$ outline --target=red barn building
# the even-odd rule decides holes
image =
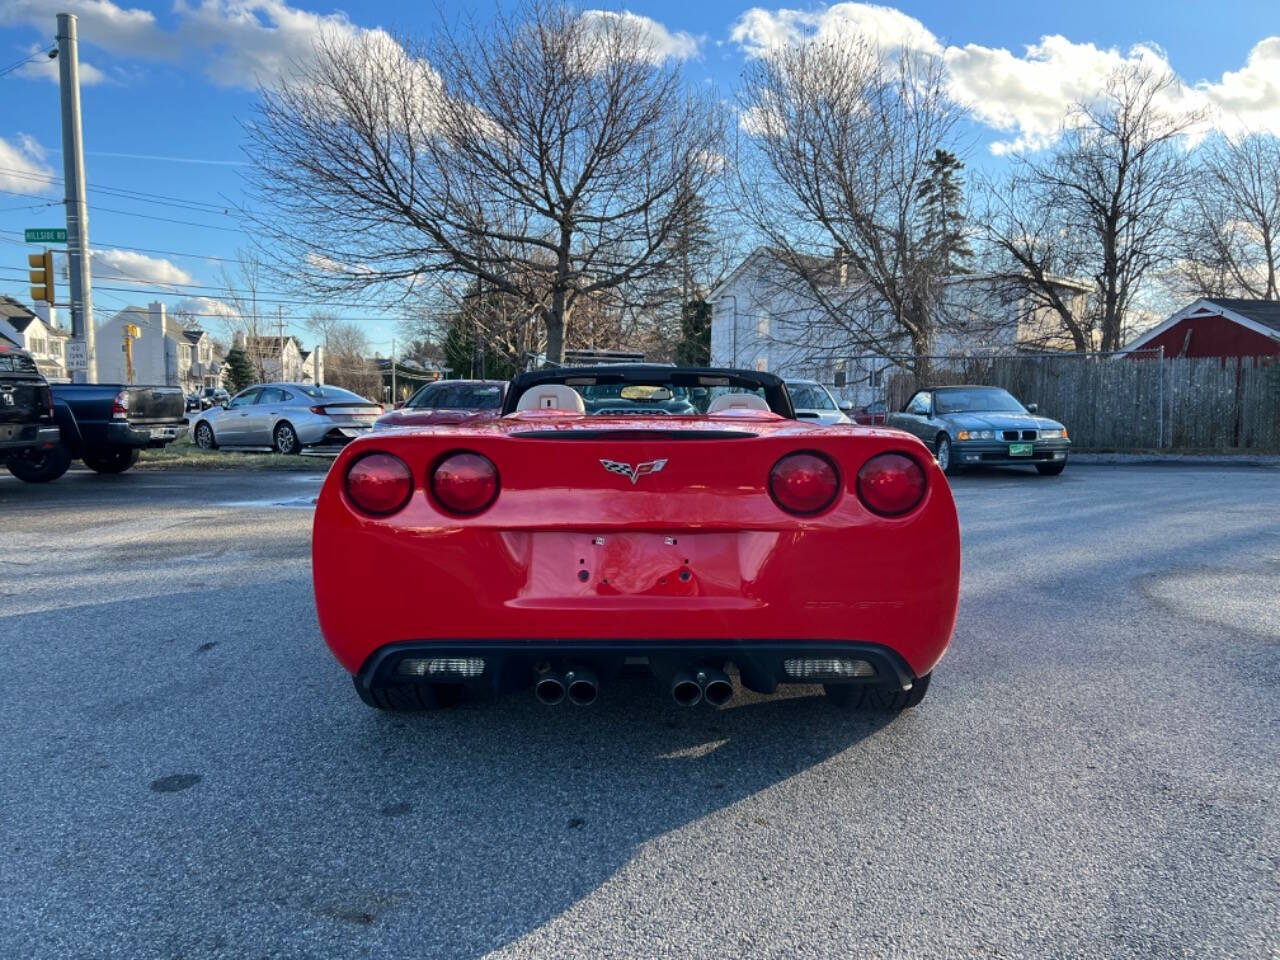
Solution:
[[[1124,352],[1164,350],[1164,357],[1258,358],[1254,362],[1271,362],[1280,357],[1280,301],[1223,298],[1209,299],[1201,298],[1125,346]]]

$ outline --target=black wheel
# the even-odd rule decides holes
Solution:
[[[935,458],[945,475],[955,475],[959,468],[954,463],[952,455],[952,441],[946,433],[938,434],[935,444]]]
[[[210,450],[215,449],[217,446],[212,428],[207,422],[201,421],[196,427],[194,434],[194,443],[199,449]]]
[[[70,452],[62,444],[49,449],[40,451],[27,450],[8,458],[6,465],[12,474],[25,482],[32,483],[50,482],[59,478],[67,471],[71,462]]]
[[[87,467],[101,474],[119,474],[125,472],[136,464],[140,456],[140,449],[131,447],[116,447],[84,455],[83,461]]]
[[[420,712],[455,706],[462,700],[463,690],[462,686],[447,684],[401,684],[378,687],[367,691],[357,679],[353,678],[358,694],[365,703],[377,709],[394,712]]]
[[[1059,476],[1064,470],[1067,463],[1065,458],[1062,460],[1049,463],[1044,463],[1036,464],[1036,468],[1039,474],[1045,476]]]
[[[825,684],[824,688],[827,698],[834,704],[844,709],[882,713],[897,713],[917,705],[923,700],[931,680],[931,673],[916,679],[909,691],[903,691],[892,688],[866,684]]]
[[[274,448],[278,453],[289,455],[297,454],[302,450],[302,445],[292,425],[288,421],[283,421],[276,426],[273,436]]]

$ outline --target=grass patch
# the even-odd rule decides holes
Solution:
[[[325,473],[332,461],[331,457],[298,455],[290,456],[273,453],[245,452],[226,450],[203,450],[195,446],[188,437],[173,442],[163,448],[142,450],[136,469],[260,470]]]

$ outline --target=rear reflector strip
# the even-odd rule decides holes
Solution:
[[[784,671],[791,677],[799,679],[850,679],[874,677],[876,672],[872,664],[864,660],[828,658],[806,659],[785,659],[783,665]]]
[[[444,677],[458,677],[469,679],[481,676],[485,668],[485,661],[481,658],[408,658],[400,661],[397,668],[397,673],[402,676],[439,678]]]

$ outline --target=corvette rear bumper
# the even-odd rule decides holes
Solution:
[[[916,678],[902,657],[890,648],[874,643],[784,640],[564,640],[443,640],[398,642],[380,647],[368,658],[354,678],[360,697],[372,705],[371,689],[405,683],[428,682],[452,683],[475,689],[503,693],[530,687],[541,672],[579,665],[590,667],[604,681],[629,669],[646,670],[663,681],[695,665],[736,666],[744,686],[760,693],[773,693],[779,683],[871,683],[908,691]],[[833,662],[866,665],[843,670],[859,675],[837,675],[828,669]]]

